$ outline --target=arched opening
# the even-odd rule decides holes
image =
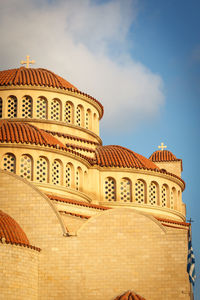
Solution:
[[[61,185],[62,183],[62,165],[60,160],[56,159],[53,161],[52,168],[52,183],[55,185]]]
[[[125,202],[132,202],[132,194],[131,192],[132,188],[132,184],[130,179],[128,178],[122,178],[120,182],[120,201]]]
[[[83,118],[84,112],[83,107],[82,105],[78,105],[76,109],[76,125],[82,127],[84,126],[84,122]]]
[[[2,98],[0,98],[0,118],[2,118],[2,114],[3,106]]]
[[[97,115],[95,112],[93,115],[93,128],[92,128],[95,133],[97,130]]]
[[[89,109],[87,109],[85,117],[85,127],[86,129],[90,129],[91,130],[92,129],[91,110]]]
[[[144,181],[140,179],[138,179],[135,184],[135,200],[138,204],[142,204],[146,203],[146,185],[145,181]]]
[[[31,118],[32,116],[32,99],[31,97],[26,95],[26,97],[25,95],[22,99],[22,117],[25,118]]]
[[[110,201],[111,202],[116,201],[116,184],[115,179],[111,177],[107,177],[104,181],[104,197],[106,201]]]
[[[159,190],[158,183],[154,181],[153,180],[150,184],[149,189],[149,204],[152,205],[159,205]]]
[[[72,188],[73,187],[74,171],[74,167],[72,163],[68,163],[66,164],[65,175],[65,183],[66,187]]]
[[[9,96],[7,100],[7,114],[8,118],[13,118],[17,117],[17,98],[14,96]]]
[[[3,157],[3,169],[11,172],[14,173],[16,172],[16,158],[14,154],[10,153],[6,153]]]
[[[40,157],[39,157],[36,163],[36,181],[43,183],[47,183],[49,180],[49,163],[47,158],[42,156]]]
[[[68,101],[67,101],[65,105],[65,121],[70,124],[73,124],[74,122],[74,106],[72,102]]]
[[[44,97],[42,96],[37,99],[36,108],[36,117],[40,119],[47,119],[47,99]]]
[[[177,209],[177,192],[175,187],[172,187],[171,194],[170,208],[173,209]]]
[[[28,180],[32,180],[33,174],[33,161],[31,156],[26,154],[25,154],[21,156],[20,161],[20,176]]]
[[[82,191],[83,189],[83,172],[81,168],[82,167],[78,167],[76,171],[75,182],[75,186],[76,190]]]
[[[61,121],[61,103],[59,99],[53,99],[51,102],[51,120]]]
[[[169,200],[169,189],[168,185],[164,184],[163,183],[161,190],[161,206],[164,207],[170,207]]]

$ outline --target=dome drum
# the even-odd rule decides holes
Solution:
[[[85,136],[90,139],[90,135],[93,133],[98,136],[99,134],[99,120],[100,116],[98,106],[93,102],[88,99],[86,100],[74,95],[68,95],[50,90],[51,91],[38,90],[27,88],[27,91],[23,89],[21,90],[11,90],[1,91],[1,113],[0,118],[4,118],[33,119],[40,121],[45,125],[45,120],[52,122],[60,128],[55,130],[67,133],[67,128],[63,127],[64,123],[67,127],[71,125],[81,129],[85,129]],[[44,129],[48,129],[49,125],[48,121]]]

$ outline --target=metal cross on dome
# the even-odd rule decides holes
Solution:
[[[30,60],[30,56],[28,54],[26,57],[26,61],[21,61],[20,63],[22,64],[26,64],[26,68],[29,68],[29,64],[33,64],[36,62],[34,60]]]
[[[163,141],[160,146],[157,147],[163,151],[166,147],[167,149],[167,147],[168,146],[164,145]]]

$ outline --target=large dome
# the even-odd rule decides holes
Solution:
[[[30,68],[20,67],[20,68],[1,71],[0,72],[0,86],[16,85],[23,85],[42,86],[58,88],[67,89],[71,89],[77,91],[78,91],[78,89],[70,83],[61,77],[48,70],[40,68]]]
[[[18,143],[27,143],[39,145],[50,146],[57,148],[65,149],[66,148],[61,142],[51,135],[43,130],[38,128],[37,127],[27,123],[21,122],[3,120],[1,121],[0,122],[0,141],[1,143],[5,142]]]
[[[22,229],[16,221],[11,217],[7,214],[0,210],[0,236],[1,240],[3,237],[7,243],[29,245],[29,241],[26,235]]]
[[[29,68],[22,67],[14,69],[0,71],[0,86],[31,86],[50,87],[60,89],[68,90],[87,97],[95,101],[101,108],[102,112],[100,117],[102,117],[103,113],[103,107],[100,102],[91,96],[87,94],[82,92],[69,82],[63,78],[50,71],[46,69],[40,68]]]
[[[96,148],[96,150],[95,154],[96,158],[95,163],[100,166],[105,167],[120,167],[137,168],[142,169],[159,170],[159,167],[154,164],[154,163],[143,156],[128,149],[121,146],[115,145],[110,145],[106,146],[100,146]]]

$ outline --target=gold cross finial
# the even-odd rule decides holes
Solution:
[[[28,54],[26,57],[26,61],[22,61],[19,63],[24,64],[26,64],[26,68],[29,68],[29,64],[33,64],[36,62],[34,60],[30,61],[30,57]]]
[[[166,144],[165,147],[163,141],[160,146],[157,147],[163,151],[166,147],[167,148]]]

